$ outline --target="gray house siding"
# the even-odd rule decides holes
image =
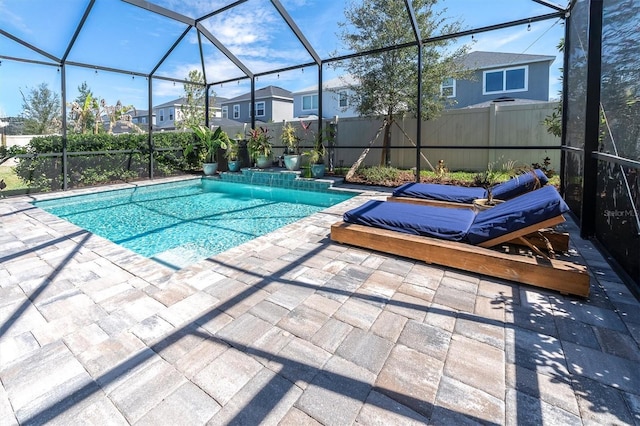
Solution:
[[[323,114],[324,118],[330,118],[337,116],[345,118],[348,117],[356,117],[358,115],[354,108],[349,105],[344,109],[339,105],[340,97],[339,92],[343,92],[351,93],[346,89],[335,91],[325,90],[322,97],[323,105]],[[318,115],[318,109],[303,109],[303,96],[316,95],[318,92],[298,92],[293,95],[294,99],[293,103],[294,107],[293,111],[294,117],[299,117],[309,115]]]
[[[259,116],[256,112],[256,121],[263,122],[287,120],[293,118],[293,100],[289,91],[275,86],[270,86],[255,91],[255,102],[256,106],[263,104],[262,112]],[[227,107],[229,119],[244,123],[250,123],[252,115],[251,104],[251,94],[247,93],[236,98],[225,100],[221,105]],[[239,114],[234,116],[234,106],[239,107]]]
[[[483,69],[475,71],[473,78],[466,80],[457,80],[455,83],[455,97],[449,99],[456,102],[451,108],[461,108],[493,100],[502,97],[508,97],[544,101],[549,101],[549,73],[550,61],[517,65],[511,65],[507,67],[499,67]],[[486,72],[525,67],[526,67],[526,90],[500,91],[487,94],[483,93],[484,81],[483,76]]]
[[[228,104],[228,118],[241,122],[250,122],[250,117],[249,102],[238,102],[236,103],[232,103]],[[236,115],[236,109],[237,107],[240,115]]]
[[[322,83],[323,90],[322,97],[322,112],[323,118],[332,118],[336,116],[345,118],[358,116],[358,114],[351,104],[349,99],[353,94],[350,86],[357,84],[357,79],[349,74],[345,74]],[[305,104],[304,100],[309,96],[318,98],[318,85],[313,85],[293,93],[294,112],[294,117],[303,117],[312,115],[319,116],[318,105],[309,105],[307,101],[307,106],[312,106],[312,108],[302,109]],[[340,106],[341,94],[347,94],[346,99],[343,97],[346,102],[346,107]]]
[[[186,103],[186,98],[180,98],[175,100],[162,104],[153,107],[153,125],[156,130],[174,130],[183,118],[182,108]],[[215,98],[211,97],[209,106],[210,118],[221,117],[221,103],[227,99],[225,98]],[[204,108],[202,108],[202,117],[204,120]]]
[[[461,68],[473,71],[473,77],[468,79],[456,81],[453,87],[453,95],[449,98],[453,103],[452,108],[463,108],[469,106],[482,105],[500,98],[510,98],[518,100],[547,102],[549,98],[549,86],[550,80],[549,71],[551,64],[556,58],[556,56],[499,52],[473,51],[463,57],[460,62]],[[452,88],[447,80],[443,89],[443,93],[451,94]]]
[[[263,122],[289,120],[293,118],[292,112],[293,110],[293,101],[261,99],[256,99],[256,105],[264,101],[264,115],[256,115],[256,120]],[[228,106],[228,118],[237,121],[244,123],[251,123],[250,108],[250,102],[243,102],[224,104]],[[233,105],[240,105],[240,115],[236,118],[233,114]]]
[[[317,115],[318,111],[316,108],[305,110],[302,109],[302,100],[303,96],[310,96],[318,94],[314,92],[314,93],[295,94],[295,92],[293,96],[294,99],[293,104],[293,117],[299,117],[309,115]]]

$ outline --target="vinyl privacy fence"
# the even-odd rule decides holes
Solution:
[[[422,147],[421,170],[430,169],[427,160],[435,167],[439,160],[443,160],[449,170],[464,170],[475,171],[484,170],[491,161],[498,166],[511,160],[523,165],[542,163],[545,157],[549,157],[552,167],[558,172],[560,163],[560,139],[548,133],[542,123],[545,117],[551,114],[556,103],[551,102],[539,104],[509,105],[494,103],[486,107],[444,111],[436,120],[422,121]],[[365,118],[338,119],[334,166],[351,166],[380,129],[382,121]],[[393,166],[408,169],[416,166],[416,118],[405,118],[393,125],[391,136],[391,161]],[[379,135],[364,163],[368,165],[380,165],[383,134]]]

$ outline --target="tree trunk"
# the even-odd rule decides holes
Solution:
[[[393,122],[393,116],[390,110],[385,118],[385,125],[383,143],[383,147],[381,157],[380,166],[390,167],[391,163],[391,157],[390,153],[391,149],[390,145],[391,141],[391,126]]]
[[[363,151],[358,159],[351,167],[345,177],[345,179],[347,182],[354,176],[355,172],[367,155],[370,150],[372,146],[378,138],[381,132],[387,125],[386,118],[382,125],[378,130],[376,134],[373,139],[371,139],[369,143],[367,148]]]

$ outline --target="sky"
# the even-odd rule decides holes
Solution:
[[[149,82],[145,76],[151,73],[166,79],[151,79],[152,105],[158,105],[185,95],[182,83],[190,70],[204,67],[208,82],[226,82],[212,86],[216,96],[230,98],[250,92],[250,80],[242,78],[245,74],[203,36],[202,60],[197,46],[198,36],[194,28],[186,33],[187,26],[121,0],[97,0],[73,44],[74,34],[90,0],[0,0],[0,117],[19,115],[22,111],[22,96],[43,83],[60,94],[64,71],[68,103],[78,96],[78,88],[84,81],[94,94],[112,106],[118,101],[139,109],[148,109]],[[201,21],[203,26],[252,72],[261,73],[312,62],[312,57],[288,27],[269,0],[249,0],[240,5]],[[467,43],[472,50],[549,55],[558,57],[551,67],[550,97],[555,98],[560,89],[559,70],[562,61],[556,47],[564,32],[563,21],[552,19],[511,28],[457,39],[451,48]],[[345,1],[327,0],[281,0],[282,4],[321,59],[350,53],[340,42],[338,22],[344,22]],[[552,13],[552,9],[531,0],[440,0],[435,7],[448,21],[459,20],[464,30]],[[294,92],[318,84],[318,68],[311,65],[301,69],[291,70],[258,77],[255,88],[276,85]],[[154,4],[191,18],[198,18],[230,4],[233,0],[150,0]],[[324,66],[323,82],[336,77],[347,71]],[[88,64],[126,72],[122,73],[75,65]],[[55,65],[64,56],[67,64],[63,69]],[[16,59],[38,60],[38,64],[25,63]],[[564,7],[567,1],[549,1]],[[16,40],[26,41],[27,47]]]

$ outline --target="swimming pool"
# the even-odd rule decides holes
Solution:
[[[350,198],[356,194],[340,191],[317,192],[233,183],[209,179],[203,179],[152,185],[32,202],[38,207],[135,252],[177,269],[207,258],[341,202]]]

